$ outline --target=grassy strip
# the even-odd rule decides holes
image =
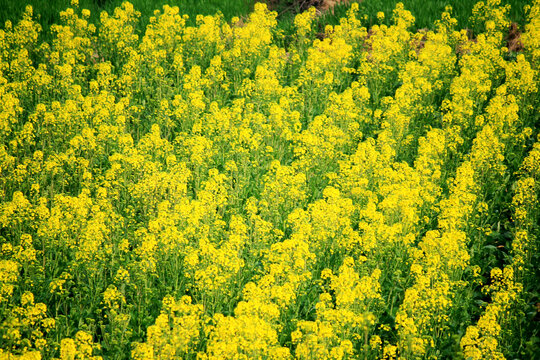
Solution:
[[[255,1],[251,0],[130,0],[136,10],[141,11],[142,17],[141,30],[145,28],[149,18],[156,9],[160,9],[166,4],[179,7],[180,13],[189,15],[190,19],[194,22],[196,15],[200,14],[205,15],[212,15],[221,12],[224,16],[228,20],[234,16],[239,16],[244,15],[253,10],[253,5]],[[26,5],[32,5],[38,22],[47,30],[51,25],[59,22],[59,12],[70,7],[70,0],[28,0],[24,1],[0,0],[0,28],[3,28],[5,21],[9,20],[14,21],[19,19],[24,10]],[[95,23],[99,22],[99,15],[102,11],[113,12],[115,8],[120,6],[124,0],[79,0],[80,8],[91,10],[90,22]]]
[[[221,12],[227,20],[235,16],[242,16],[253,10],[254,0],[131,0],[134,7],[143,14],[140,29],[144,29],[149,18],[155,9],[160,9],[166,4],[179,7],[180,13],[189,15],[192,22],[198,14],[208,15]],[[453,15],[458,21],[458,28],[474,28],[469,19],[474,2],[455,0],[401,0],[405,6],[416,18],[416,25],[417,29],[426,28],[432,28],[433,22],[437,20],[448,4],[453,7]],[[6,21],[18,19],[24,10],[26,4],[32,5],[40,23],[46,29],[51,25],[59,22],[59,12],[69,6],[70,0],[30,0],[22,1],[0,0],[0,29]],[[365,22],[368,27],[378,22],[377,13],[384,12],[386,16],[385,22],[389,23],[392,11],[395,7],[397,0],[367,0],[359,2],[361,14],[366,14]],[[91,22],[98,22],[101,11],[111,12],[125,0],[79,0],[80,7],[91,10]],[[288,5],[290,1],[282,1],[274,8],[279,14],[279,27],[286,32],[293,29],[293,21],[296,9]],[[333,12],[329,12],[320,17],[318,22],[321,32],[326,24],[338,24],[340,19],[345,15],[350,5],[337,5]],[[503,4],[511,4],[510,19],[520,24],[524,24],[524,6],[531,2],[527,0],[504,0]]]

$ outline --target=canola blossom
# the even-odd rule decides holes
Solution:
[[[521,48],[517,53],[507,47],[511,8],[497,0],[476,3],[470,18],[475,30],[459,29],[449,6],[430,29],[414,30],[415,16],[399,2],[391,14],[377,13],[378,24],[369,27],[355,2],[339,22],[320,31],[315,7],[295,16],[291,35],[280,29],[276,13],[260,2],[249,15],[228,21],[220,14],[190,19],[172,5],[155,11],[144,31],[137,30],[142,15],[128,1],[91,24],[89,10],[79,8],[77,0],[60,13],[60,22],[44,32],[30,8],[0,29],[0,360],[150,359],[529,359],[538,354],[538,244],[540,217],[540,121],[539,116],[540,0],[531,0],[520,35]]]

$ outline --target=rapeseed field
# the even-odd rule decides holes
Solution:
[[[30,7],[0,29],[0,360],[200,359],[532,359],[540,356],[539,246],[540,144],[539,130],[540,0],[532,0],[525,10],[526,24],[520,27],[510,20],[510,7],[494,0],[476,3],[470,17],[475,29],[459,29],[449,6],[429,28],[416,30],[414,15],[399,2],[391,13],[377,12],[378,25],[368,26],[358,4],[352,3],[338,25],[314,26],[320,14],[314,7],[295,16],[291,34],[278,27],[277,14],[260,2],[249,15],[226,20],[221,14],[189,18],[172,5],[155,11],[143,32],[138,31],[141,14],[129,1],[92,23],[90,11],[73,2],[60,15],[61,21],[44,34]]]

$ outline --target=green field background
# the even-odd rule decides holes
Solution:
[[[140,30],[144,29],[148,19],[156,9],[161,9],[163,5],[179,6],[181,13],[189,15],[192,21],[197,14],[209,15],[221,12],[227,20],[235,16],[241,16],[251,12],[256,1],[250,0],[131,0],[134,7],[141,12]],[[458,19],[460,28],[466,28],[470,27],[468,20],[475,1],[451,0],[402,0],[406,9],[410,10],[416,18],[416,28],[430,28],[432,24],[440,15],[447,5],[452,5],[454,16]],[[57,23],[59,19],[59,12],[70,6],[70,0],[0,0],[0,28],[4,27],[5,21],[19,19],[27,4],[32,5],[41,25],[46,29],[52,24]],[[364,0],[359,2],[361,11],[368,16],[367,20],[368,24],[376,22],[376,13],[380,11],[390,14],[398,1],[394,0]],[[120,6],[124,0],[80,0],[80,7],[88,9],[92,12],[91,20],[95,23],[99,22],[99,14],[103,11],[112,12],[114,8]],[[295,9],[291,4],[292,0],[286,1],[282,0],[275,8],[279,12],[280,26],[286,30],[290,28]],[[511,4],[511,19],[521,25],[524,20],[524,6],[531,2],[526,0],[503,0],[503,4]],[[339,18],[343,16],[348,6],[341,5],[336,7],[335,12],[324,15],[320,20],[321,23],[336,23]]]

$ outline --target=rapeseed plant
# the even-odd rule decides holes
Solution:
[[[449,6],[431,28],[413,32],[415,17],[400,3],[391,14],[378,13],[379,24],[369,28],[358,4],[352,3],[340,22],[319,30],[315,7],[295,16],[292,40],[284,43],[275,12],[260,2],[248,16],[226,20],[221,14],[190,18],[173,5],[156,10],[141,33],[141,13],[129,2],[99,16],[98,24],[75,0],[61,15],[46,38],[28,6],[19,21],[8,21],[0,31],[0,359],[324,359],[523,358],[534,353],[535,331],[529,323],[535,291],[540,158],[537,115],[540,2],[533,0],[521,38],[524,49],[515,55],[503,42],[510,23],[509,6],[490,0],[474,5],[471,21],[478,33],[460,30]]]

